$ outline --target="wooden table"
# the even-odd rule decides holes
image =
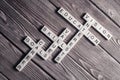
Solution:
[[[118,0],[0,0],[0,80],[120,80],[120,1]],[[88,39],[84,37],[83,36],[75,46],[62,61],[62,62],[58,64],[53,61],[53,57],[55,57],[60,51],[59,47],[52,55],[48,60],[44,60],[37,55],[35,55],[33,59],[29,62],[25,68],[21,71],[20,72],[15,69],[16,66],[30,50],[30,49],[23,41],[27,35],[28,36],[29,36],[36,42],[41,39],[45,41],[44,49],[45,49],[53,42],[48,38],[40,31],[43,26],[45,25],[50,29],[57,35],[58,35],[64,30],[62,29],[68,28],[72,31],[70,35],[65,41],[67,43],[76,32],[76,29],[57,13],[57,10],[61,7],[63,7],[68,11],[78,20],[84,25],[85,21],[82,17],[83,17],[84,13],[88,13],[108,30],[110,31],[110,33],[114,36],[109,41],[104,38],[97,32],[92,28],[89,30],[93,33],[99,38],[101,42],[98,46],[94,46],[94,45],[90,43]]]

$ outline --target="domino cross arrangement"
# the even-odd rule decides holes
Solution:
[[[41,32],[47,36],[47,37],[53,41],[53,42],[48,48],[46,51],[42,48],[44,46],[45,42],[43,40],[39,40],[36,44],[28,35],[24,41],[31,49],[29,52],[23,59],[16,67],[17,70],[20,71],[24,68],[33,57],[37,54],[43,58],[45,60],[47,60],[57,48],[58,47],[62,49],[62,50],[57,56],[54,60],[58,63],[60,63],[63,59],[75,45],[84,35],[92,44],[93,42],[93,45],[97,46],[100,42],[100,41],[93,33],[89,31],[89,29],[91,26],[97,31],[105,38],[108,40],[109,40],[113,37],[112,36],[107,29],[106,29],[94,19],[87,13],[83,16],[83,19],[86,20],[86,23],[83,25],[76,19],[67,11],[63,8],[62,7],[58,10],[58,14],[59,14],[71,24],[75,27],[78,31],[68,43],[66,44],[64,41],[70,33],[71,31],[71,30],[67,28],[58,36],[45,26],[41,29]]]

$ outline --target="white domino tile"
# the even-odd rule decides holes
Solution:
[[[59,53],[55,59],[56,62],[59,63],[62,61],[62,60],[69,52],[75,45],[82,37],[84,35],[79,31],[69,42],[65,48]]]
[[[44,51],[41,47],[38,51],[38,55],[41,57],[44,53],[45,55],[45,49]],[[44,58],[43,57],[43,59],[44,59]]]
[[[55,59],[56,62],[59,63],[62,61],[62,60],[69,52],[75,45],[82,37],[88,30],[91,26],[92,22],[92,20],[90,21],[85,23],[84,25],[77,33],[70,41],[64,49],[59,53]],[[91,23],[90,24],[90,22],[91,22]],[[89,38],[88,37],[88,39],[89,39]]]
[[[24,41],[30,48],[33,48],[36,44],[28,35]]]
[[[61,7],[58,11],[58,13],[62,16],[69,22],[79,30],[80,28],[81,30],[82,25],[78,20],[73,17],[70,13],[63,8]]]
[[[38,52],[45,43],[43,40],[38,40],[40,41],[36,44],[28,35],[27,37],[24,41],[28,46],[32,48],[32,49],[24,58],[16,67],[17,70],[20,71],[25,67],[28,63]],[[31,45],[31,42],[35,44],[33,45]]]
[[[94,22],[91,18],[90,20],[86,22],[81,30],[82,32],[89,41],[91,41],[91,43],[93,43],[96,47],[100,42],[100,40],[92,33],[88,30]],[[90,17],[85,17],[88,18]]]
[[[52,43],[48,49],[47,49],[45,54],[43,54],[44,59],[46,60],[50,57],[48,56],[51,56],[54,51],[55,51],[58,46],[59,45],[55,42],[53,43]]]
[[[58,46],[62,49],[66,49],[65,48],[67,45],[63,42]]]
[[[109,30],[106,29],[101,25],[97,22],[95,21],[93,25],[94,29],[95,29],[104,37],[108,40],[110,40],[112,38],[112,34],[107,31]]]
[[[87,12],[83,17],[83,19],[86,19],[84,20],[89,21],[93,19]]]
[[[93,22],[93,20],[89,20],[91,21],[86,22],[80,30],[83,34],[87,33],[85,32],[88,31],[91,26]]]
[[[75,45],[82,37],[83,35],[84,34],[79,31],[69,42],[65,48],[59,53],[55,59],[56,62],[59,63],[62,61],[62,60],[69,52]]]
[[[94,24],[93,18],[87,13],[85,14],[83,18],[88,21],[83,25],[77,20],[67,11],[63,8],[60,8],[58,11],[58,13],[62,16],[75,27],[79,30],[84,34],[85,34],[87,30],[91,27],[92,24]],[[80,27],[78,28],[79,27],[72,22],[75,21],[76,23],[80,24]],[[94,43],[96,42],[91,41],[90,38],[86,37],[95,45],[99,45],[97,44]],[[70,16],[72,19],[71,21],[69,18]],[[67,15],[66,16],[66,14],[67,14]],[[73,21],[72,21],[72,20],[73,20]]]
[[[81,31],[77,32],[76,34],[69,42],[65,47],[57,56],[55,59],[56,62],[59,63],[62,61],[62,60],[69,52],[75,45],[83,36],[83,32],[82,34]]]
[[[48,56],[51,56],[54,51],[55,51],[57,47],[61,47],[59,48],[64,49],[66,47],[66,43],[64,43],[64,39],[69,35],[71,31],[67,28],[59,35],[59,37],[56,35],[49,29],[48,29],[45,25],[42,29],[41,31],[54,42],[50,45],[50,46],[44,53],[44,55],[41,50],[41,55],[42,53],[41,57],[45,60],[46,60],[50,57]],[[54,41],[48,34],[49,31],[52,35],[56,36],[56,38]],[[45,30],[42,30],[44,29],[45,27]]]
[[[71,39],[67,45],[67,47],[68,45],[71,50],[75,45],[83,36],[83,35],[80,31],[78,32],[77,32],[75,36]]]
[[[60,36],[59,37],[63,40],[69,35],[71,31],[67,28],[60,34]]]
[[[85,38],[86,36],[95,46],[99,44],[100,42],[100,41],[94,34],[89,31],[88,30],[85,34]]]
[[[53,41],[55,41],[58,37],[50,30],[49,30],[45,25],[41,30],[45,35]]]

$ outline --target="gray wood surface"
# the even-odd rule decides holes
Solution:
[[[90,0],[92,4],[93,2],[94,6],[95,6],[101,11],[111,20],[117,25],[118,25],[119,28],[120,25],[120,16],[119,18],[120,12],[120,7],[119,9],[120,5],[120,1],[118,0],[103,0],[99,1],[95,0]]]
[[[8,80],[5,75],[4,76],[1,72],[0,74],[0,80]]]
[[[24,70],[20,72],[18,72],[15,68],[16,65],[15,65],[19,59],[22,55],[22,53],[13,45],[8,41],[1,35],[0,36],[0,50],[1,48],[0,52],[0,56],[1,54],[0,59],[0,71],[8,77],[8,79],[13,80],[35,80],[33,79],[38,80],[39,80],[42,76],[43,80],[52,80],[52,78],[50,77],[42,70],[32,62],[30,62]]]
[[[120,49],[119,50],[120,40],[119,32],[120,34],[119,23],[119,5],[117,1],[109,0],[104,1],[104,0],[99,1],[97,0],[73,0],[75,1],[69,0],[1,0],[0,3],[0,37],[0,72],[2,72],[2,76],[0,76],[3,80],[3,73],[7,78],[5,79],[16,80],[119,80],[120,78],[120,53],[119,55]],[[64,42],[68,42],[75,33],[76,32],[75,28],[71,25],[65,20],[56,12],[59,8],[59,7],[63,7],[67,10],[78,20],[82,23],[86,22],[84,21],[82,17],[84,13],[88,13],[107,29],[108,29],[113,36],[113,38],[109,41],[106,40],[92,28],[89,30],[93,33],[101,40],[101,43],[97,46],[93,46],[84,36],[77,44],[64,59],[60,64],[55,64],[57,63],[53,62],[53,58],[57,55],[60,50],[58,49],[54,52],[52,56],[46,61],[43,60],[37,55],[33,58],[23,70],[23,71],[19,72],[15,70],[15,67],[30,50],[30,49],[23,41],[23,39],[27,36],[29,36],[37,42],[39,39],[43,39],[46,43],[44,47],[45,50],[52,42],[44,35],[40,31],[44,24],[56,34],[59,35],[63,29],[67,28],[66,27],[70,28],[72,32]],[[115,10],[115,14],[111,13],[111,11]],[[111,4],[106,4],[109,2]],[[95,7],[98,5],[100,7]],[[108,13],[105,11],[108,10]],[[112,8],[109,10],[107,9]]]

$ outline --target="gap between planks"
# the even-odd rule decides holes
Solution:
[[[13,44],[8,40],[2,34],[0,34],[0,37],[2,37],[2,39],[6,39],[4,40],[6,42],[6,44],[3,42],[2,41],[0,43],[4,45],[5,44],[5,46],[10,45],[14,47],[11,47],[11,50],[13,50],[13,52],[15,52],[15,53],[13,53],[14,54],[8,57],[7,59],[6,57],[4,57],[4,55],[8,55],[3,53],[4,55],[2,56],[2,53],[1,53],[1,57],[5,58],[5,61],[4,60],[2,62],[9,62],[9,64],[11,64],[12,67],[12,70],[11,69],[10,65],[8,67],[10,67],[9,69],[10,69],[10,71],[14,71],[13,74],[16,74],[17,77],[18,79],[18,76],[22,78],[21,76],[19,76],[19,75],[24,74],[26,77],[31,77],[32,76],[33,77],[33,76],[37,76],[38,75],[40,76],[40,75],[43,76],[44,75],[44,79],[46,77],[47,80],[49,78],[50,80],[56,80],[44,72],[42,69],[39,68],[38,66],[36,66],[34,62],[31,62],[28,65],[29,68],[27,68],[25,69],[25,72],[22,72],[20,73],[20,72],[18,72],[17,70],[16,71],[14,66],[15,66],[16,60],[14,60],[14,62],[12,63],[12,60],[11,60],[12,58],[8,58],[12,56],[13,57],[16,56],[15,53],[19,53],[20,54],[21,53],[22,56],[22,52],[17,48],[14,46],[14,44]],[[40,72],[37,72],[35,74],[31,72],[33,74],[30,76],[27,75],[28,72],[27,72],[28,70],[30,71],[29,69],[31,68],[31,71],[34,71],[34,72],[37,70],[37,71],[40,71]],[[14,49],[13,48],[16,48],[20,52],[14,51]],[[31,65],[35,67],[35,70],[34,69],[32,69],[33,67],[30,66]],[[40,77],[35,78],[38,80],[38,78],[40,78]],[[17,58],[14,58],[17,59],[19,57],[17,56]],[[37,74],[41,72],[41,74]],[[9,48],[10,46],[8,46]],[[18,73],[19,75],[17,75]],[[5,75],[7,77],[7,75]],[[8,44],[7,44],[8,41]],[[6,65],[7,63],[5,64]],[[8,79],[11,80],[8,78]],[[25,79],[27,79],[25,78]],[[4,47],[4,46],[3,46]],[[10,60],[10,61],[9,61]],[[3,65],[4,66],[4,65]],[[6,68],[6,67],[5,67]],[[14,75],[13,75],[14,76]],[[24,76],[23,76],[24,77]],[[32,78],[31,78],[32,79]]]
[[[100,11],[108,18],[119,28],[120,28],[120,26],[108,15],[100,8],[91,0],[88,1],[91,3]],[[103,47],[99,44],[98,46],[107,53],[108,53],[108,55],[112,57],[116,62],[120,64],[120,62],[113,56]],[[60,8],[54,4],[51,0],[48,0],[50,3],[56,7],[56,11],[57,10]]]
[[[120,25],[113,19],[106,13],[98,6],[97,7],[97,3],[96,5],[92,0],[88,0],[98,9],[108,18],[117,26],[120,28]]]
[[[0,73],[0,79],[5,80],[10,80],[8,77],[1,72]]]

